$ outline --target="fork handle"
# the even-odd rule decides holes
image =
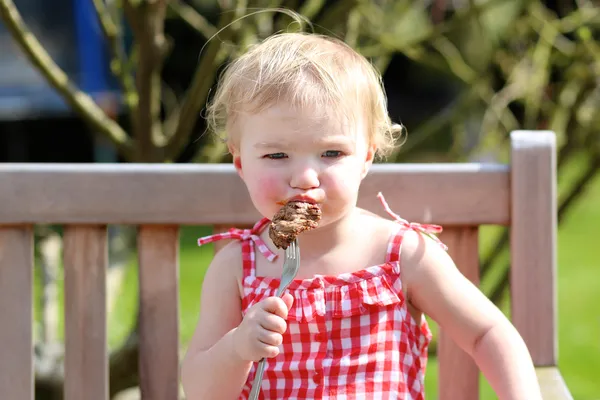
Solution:
[[[258,363],[250,394],[248,400],[258,400],[258,396],[260,392],[262,384],[262,380],[264,372],[266,361],[264,357]],[[286,285],[281,281],[277,291],[276,297],[281,297],[289,285],[289,281]],[[294,246],[293,248],[296,253],[297,263],[299,263],[299,248],[298,239],[296,238],[294,242]],[[289,248],[286,251],[286,255],[289,258],[288,254]],[[296,266],[296,273],[297,271],[297,264]]]
[[[259,393],[261,389],[262,379],[266,363],[264,358],[259,361],[256,372],[253,382],[251,391],[249,396],[249,400],[257,400]]]

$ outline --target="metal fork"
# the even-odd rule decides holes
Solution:
[[[278,290],[277,291],[277,296],[280,297],[297,275],[300,263],[300,250],[298,240],[296,239],[285,249],[285,260],[283,265],[283,269]],[[265,367],[265,360],[264,358],[259,361],[249,397],[249,400],[257,400],[261,387],[262,379]]]

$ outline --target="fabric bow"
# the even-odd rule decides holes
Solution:
[[[261,220],[250,229],[246,229],[230,228],[228,231],[207,236],[198,239],[198,245],[201,246],[205,244],[221,240],[231,239],[235,239],[243,241],[247,241],[249,240],[257,246],[259,251],[270,261],[274,261],[278,255],[271,251],[259,235],[259,233],[264,226],[271,222],[268,220]]]
[[[380,191],[377,196],[386,211],[395,221],[399,223],[403,226],[409,229],[420,232],[434,240],[437,243],[447,252],[448,248],[435,234],[441,233],[443,229],[441,226],[432,224],[427,224],[411,223],[401,217],[393,212],[384,198]]]

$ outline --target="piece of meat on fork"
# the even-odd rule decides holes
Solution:
[[[316,228],[321,218],[321,208],[316,204],[300,201],[289,201],[276,213],[271,222],[269,229],[269,235],[275,246],[282,249],[286,249],[297,237],[302,232]]]

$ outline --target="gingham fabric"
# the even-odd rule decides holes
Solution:
[[[335,276],[316,275],[312,278],[292,281],[287,291],[295,298],[288,316],[288,325],[278,356],[267,360],[259,399],[387,399],[424,400],[424,376],[427,359],[427,347],[431,339],[431,333],[425,320],[419,325],[409,313],[402,289],[400,273],[400,249],[404,233],[410,228],[426,233],[439,232],[441,227],[404,223],[394,213],[393,218],[400,223],[389,242],[385,264],[368,267],[359,271]],[[264,255],[272,254],[265,244],[255,240],[270,221],[263,218],[250,231],[230,230],[228,234],[220,234],[199,239],[200,244],[226,238],[236,238],[242,241],[243,263],[243,295],[242,304],[244,314],[252,305],[270,296],[275,296],[280,278],[255,276],[255,242]],[[255,363],[238,399],[248,399],[255,373]],[[381,196],[385,209],[391,211]]]
[[[251,253],[254,254],[254,242],[258,247],[259,251],[270,261],[274,261],[278,256],[270,250],[260,236],[260,233],[265,226],[271,222],[267,219],[262,219],[255,224],[252,229],[243,229],[231,228],[226,232],[204,237],[198,239],[198,245],[201,246],[205,244],[225,239],[235,239],[240,240],[251,245]]]

